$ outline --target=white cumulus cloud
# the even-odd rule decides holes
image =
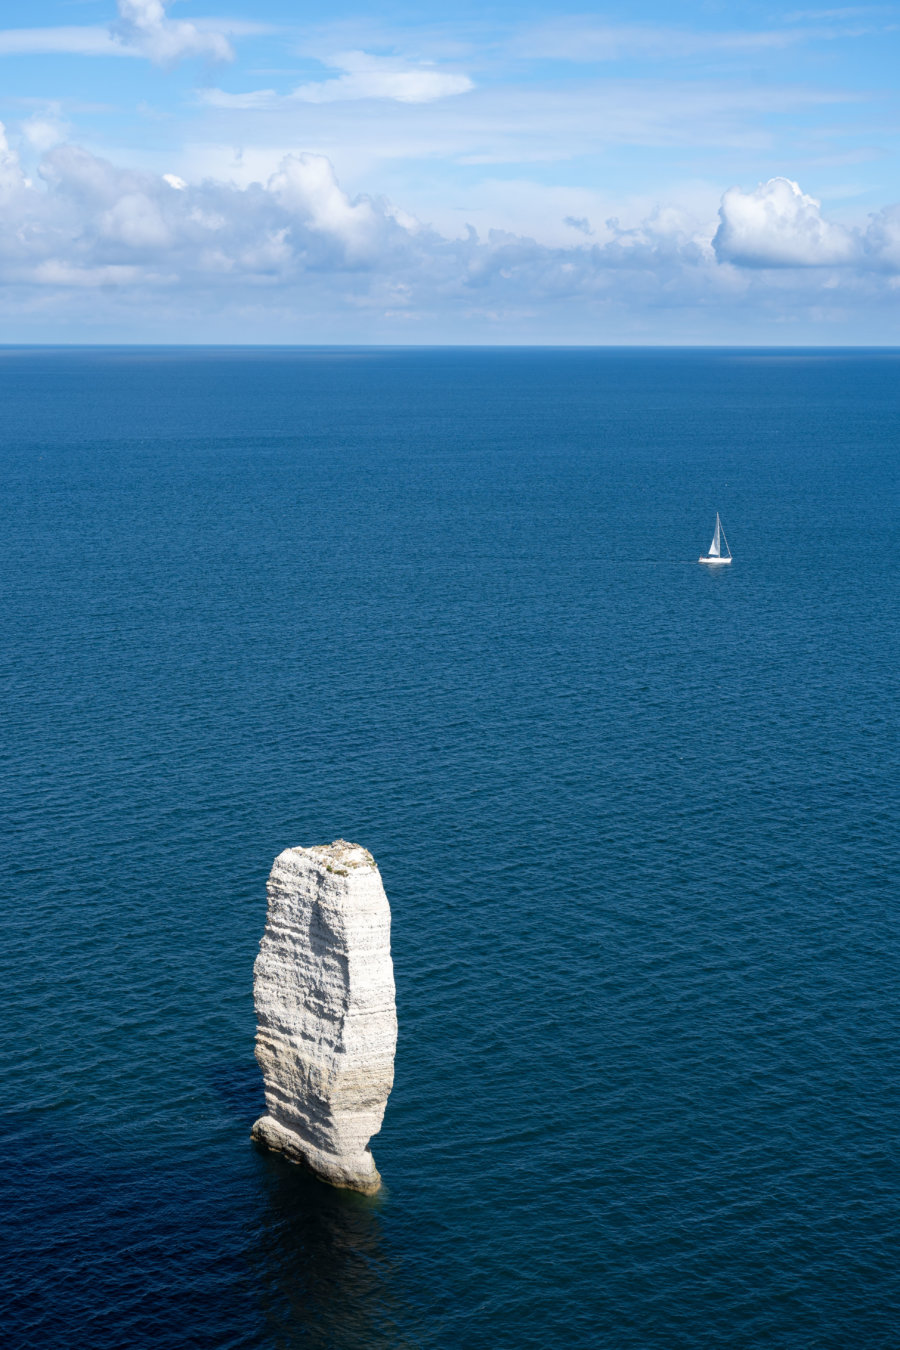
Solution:
[[[893,323],[894,278],[900,271],[900,208],[887,208],[854,235],[854,260],[839,272],[809,267],[810,249],[785,251],[783,211],[774,217],[782,237],[779,275],[760,265],[759,223],[752,252],[747,236],[724,268],[721,223],[713,246],[713,226],[671,206],[660,206],[622,224],[615,218],[594,226],[575,216],[573,233],[554,246],[510,230],[467,231],[465,238],[449,237],[382,198],[347,193],[326,156],[301,152],[286,154],[274,174],[243,186],[209,177],[201,181],[118,166],[70,143],[53,145],[42,155],[35,179],[29,178],[0,126],[0,311],[5,327],[38,314],[44,339],[64,317],[72,333],[88,332],[111,315],[133,341],[152,330],[169,340],[196,334],[195,317],[202,308],[207,337],[244,341],[248,313],[263,341],[276,335],[320,341],[323,333],[352,341],[393,332],[384,324],[412,323],[432,340],[482,339],[493,324],[505,325],[503,338],[544,340],[552,330],[589,340],[619,340],[627,332],[646,342],[668,331],[682,340],[707,340],[720,321],[731,339],[746,332],[747,306],[797,321],[842,323],[848,306],[879,306]],[[789,183],[790,199],[827,230],[813,201]],[[725,194],[722,219],[734,222],[733,194]],[[20,327],[3,340],[22,340]]]
[[[724,193],[719,213],[720,223],[712,242],[718,259],[745,267],[814,267],[847,264],[855,260],[859,250],[858,242],[852,233],[840,225],[829,222],[822,216],[819,201],[803,192],[797,183],[784,177],[774,177],[747,194],[735,186]]]
[[[352,202],[339,185],[330,162],[325,156],[306,153],[286,156],[279,171],[269,179],[267,189],[288,213],[304,222],[309,228],[340,241],[344,245],[348,259],[366,255],[375,243],[381,225],[386,221],[384,212],[377,212],[367,197]]]

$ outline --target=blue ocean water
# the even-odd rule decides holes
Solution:
[[[454,1350],[896,1347],[900,1342],[900,1002],[896,681],[900,352],[16,349],[0,349],[3,895],[2,1327],[12,1347]],[[251,969],[264,918],[267,868],[280,848],[345,836],[377,856],[392,905],[400,1030],[396,1084],[374,1152],[386,1184],[376,1201],[334,1192],[248,1142],[262,1096],[253,1056]],[[718,509],[736,558],[730,570],[699,568]]]

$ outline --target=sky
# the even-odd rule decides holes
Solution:
[[[446,343],[900,345],[900,3],[799,9],[755,3],[572,5],[546,2],[383,5],[347,0],[317,6],[274,0],[4,0],[0,19],[0,342]]]

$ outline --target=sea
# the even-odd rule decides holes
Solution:
[[[0,1328],[14,1350],[894,1350],[900,1343],[900,974],[898,681],[900,350],[748,349],[4,348],[0,349],[0,694],[2,1083]],[[373,1150],[385,1187],[374,1200],[334,1190],[249,1141],[263,1098],[253,1051],[252,967],[265,918],[265,878],[278,851],[342,837],[373,851],[391,903],[399,1027],[395,1086]],[[730,567],[700,567],[719,511],[735,559]]]

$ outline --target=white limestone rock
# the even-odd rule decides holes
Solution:
[[[339,840],[327,846],[288,848],[275,859],[269,879],[267,921],[254,968],[254,996],[257,1018],[256,1057],[263,1074],[267,1112],[253,1125],[252,1137],[308,1167],[325,1182],[367,1193],[378,1191],[381,1180],[367,1143],[380,1128],[392,1083],[397,1031],[394,978],[390,950],[390,909],[373,856],[359,846]]]

